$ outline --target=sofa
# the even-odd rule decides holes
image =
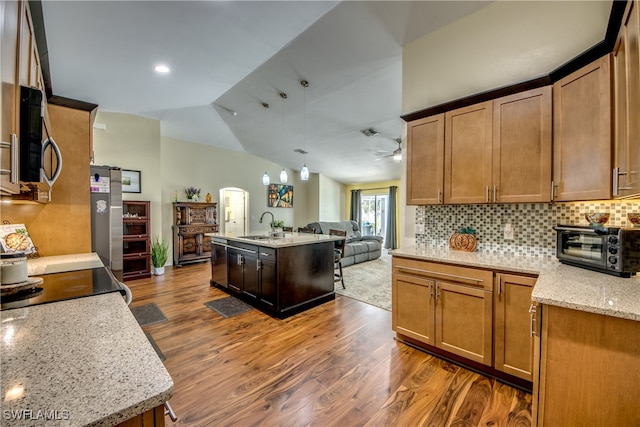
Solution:
[[[307,228],[313,228],[316,234],[329,234],[330,229],[345,231],[347,232],[346,238],[346,242],[342,264],[344,266],[348,266],[354,264],[376,259],[380,257],[382,252],[382,242],[383,238],[379,236],[363,236],[356,221],[345,220],[347,221],[331,222],[323,221],[308,223]]]

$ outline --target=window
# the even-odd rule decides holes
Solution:
[[[361,201],[362,235],[376,235],[384,238],[386,233],[388,202],[388,194],[382,194],[380,195],[363,195]]]

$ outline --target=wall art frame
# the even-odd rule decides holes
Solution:
[[[122,193],[141,193],[141,171],[137,170],[128,170],[122,169]]]
[[[293,208],[293,186],[284,184],[269,184],[267,188],[267,207],[282,208]]]

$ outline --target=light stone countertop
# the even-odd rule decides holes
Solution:
[[[258,233],[248,233],[247,236],[260,236],[259,240],[236,235],[229,233],[205,233],[206,236],[259,246],[268,247],[276,249],[286,247],[312,244],[324,242],[341,240],[344,237],[328,235],[292,232],[286,232],[284,237],[270,237],[264,232]]]
[[[75,254],[39,257],[27,260],[28,276],[48,274],[94,268],[103,266],[102,261],[96,253],[82,253],[80,254]]]
[[[112,426],[160,405],[169,400],[173,392],[173,381],[129,309],[118,292],[22,308],[1,311],[1,361],[2,426]]]
[[[607,274],[562,264],[554,257],[542,257],[492,253],[455,251],[448,248],[438,247],[409,247],[391,251],[391,255],[409,258],[516,273],[538,275],[538,279],[532,293],[532,300],[539,303],[632,320],[640,322],[640,277],[622,278]]]

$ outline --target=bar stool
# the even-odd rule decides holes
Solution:
[[[342,236],[345,238],[335,242],[334,253],[334,282],[341,282],[343,289],[346,289],[344,282],[343,274],[342,269],[342,260],[344,257],[344,250],[346,242],[346,231],[342,230],[329,229],[329,235]],[[335,273],[336,268],[339,272]]]

